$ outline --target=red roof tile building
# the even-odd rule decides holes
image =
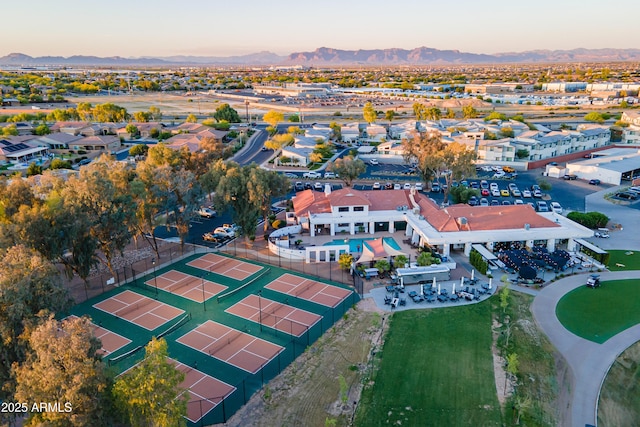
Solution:
[[[414,190],[380,190],[360,191],[349,188],[333,191],[327,185],[324,192],[308,190],[297,193],[293,200],[294,211],[297,222],[313,236],[321,234],[349,233],[347,234],[405,231],[405,235],[414,243],[437,248],[442,255],[447,256],[452,248],[461,248],[468,255],[473,244],[481,244],[492,250],[495,242],[512,242],[519,241],[530,247],[543,241],[549,250],[553,251],[558,240],[568,240],[568,250],[575,250],[575,239],[593,236],[593,231],[555,213],[538,213],[529,205],[474,207],[464,204],[460,204],[441,208],[426,196]]]

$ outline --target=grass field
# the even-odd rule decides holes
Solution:
[[[355,420],[357,426],[383,426],[391,425],[414,426],[502,426],[501,408],[497,399],[492,360],[491,303],[485,302],[468,306],[430,310],[412,310],[396,313],[392,316],[388,334],[381,354],[375,355],[380,367],[372,382],[366,385]]]
[[[627,349],[616,359],[604,382],[600,397],[598,409],[598,424],[604,426],[636,426],[640,425],[640,383],[638,379],[640,375],[640,341]]]
[[[618,333],[640,322],[640,285],[637,280],[605,281],[600,288],[593,289],[582,286],[567,294],[559,302],[555,311],[559,320],[568,330],[579,336],[597,343],[602,343]]]
[[[636,252],[623,250],[607,250],[610,254],[610,259],[608,269],[611,271],[636,270],[640,270],[640,252]],[[618,266],[619,265],[624,265],[624,267]],[[630,256],[625,254],[630,253]]]

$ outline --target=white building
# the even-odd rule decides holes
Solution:
[[[481,244],[491,250],[496,242],[521,242],[530,247],[543,241],[549,251],[554,251],[557,241],[568,239],[568,251],[576,250],[576,239],[594,236],[592,231],[556,213],[538,213],[529,205],[474,207],[463,204],[440,208],[427,197],[413,190],[382,190],[360,191],[349,188],[333,191],[327,185],[324,193],[307,190],[297,193],[293,200],[296,222],[313,236],[319,233],[334,236],[338,234],[355,235],[402,230],[412,243],[434,247],[444,256],[448,256],[452,248],[461,248],[468,257],[473,244]]]
[[[341,130],[342,142],[356,142],[360,137],[360,128],[359,123],[355,122],[348,124],[342,125]]]
[[[632,177],[640,175],[640,150],[629,148],[612,148],[594,153],[592,158],[567,163],[567,173],[576,175],[580,178],[585,180],[598,179],[602,182],[617,185],[622,184],[622,181],[630,181]]]

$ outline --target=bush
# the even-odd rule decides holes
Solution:
[[[474,250],[472,250],[470,254],[469,259],[471,265],[478,270],[478,272],[484,275],[487,272],[488,268],[488,263],[484,261],[483,257],[482,256],[478,251]]]
[[[601,213],[597,212],[592,212],[584,213],[573,211],[568,214],[567,218],[584,226],[588,228],[594,229],[598,228],[605,227],[609,221],[609,218],[605,215]]]

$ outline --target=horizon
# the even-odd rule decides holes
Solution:
[[[545,50],[600,49],[634,49],[634,27],[603,18],[601,3],[594,0],[556,2],[549,0],[539,0],[532,9],[516,8],[504,1],[490,0],[480,4],[471,0],[457,0],[454,10],[450,4],[417,4],[408,0],[397,0],[392,7],[398,17],[389,17],[387,3],[379,0],[348,3],[326,0],[320,5],[300,4],[291,0],[283,0],[276,6],[255,0],[246,0],[240,9],[227,10],[204,0],[188,0],[179,6],[168,0],[157,0],[152,7],[123,0],[113,0],[106,5],[88,5],[79,0],[35,0],[31,2],[17,2],[7,6],[8,16],[29,16],[29,26],[21,19],[9,19],[2,23],[5,33],[15,35],[0,48],[5,54],[22,53],[31,56],[89,56],[130,58],[180,56],[239,56],[267,51],[283,56],[296,52],[312,51],[322,46],[340,50],[357,50],[380,49],[382,45],[409,50],[423,46],[441,50],[453,50],[477,54],[488,54]],[[640,14],[640,3],[630,0],[620,0],[615,7],[629,17]]]

